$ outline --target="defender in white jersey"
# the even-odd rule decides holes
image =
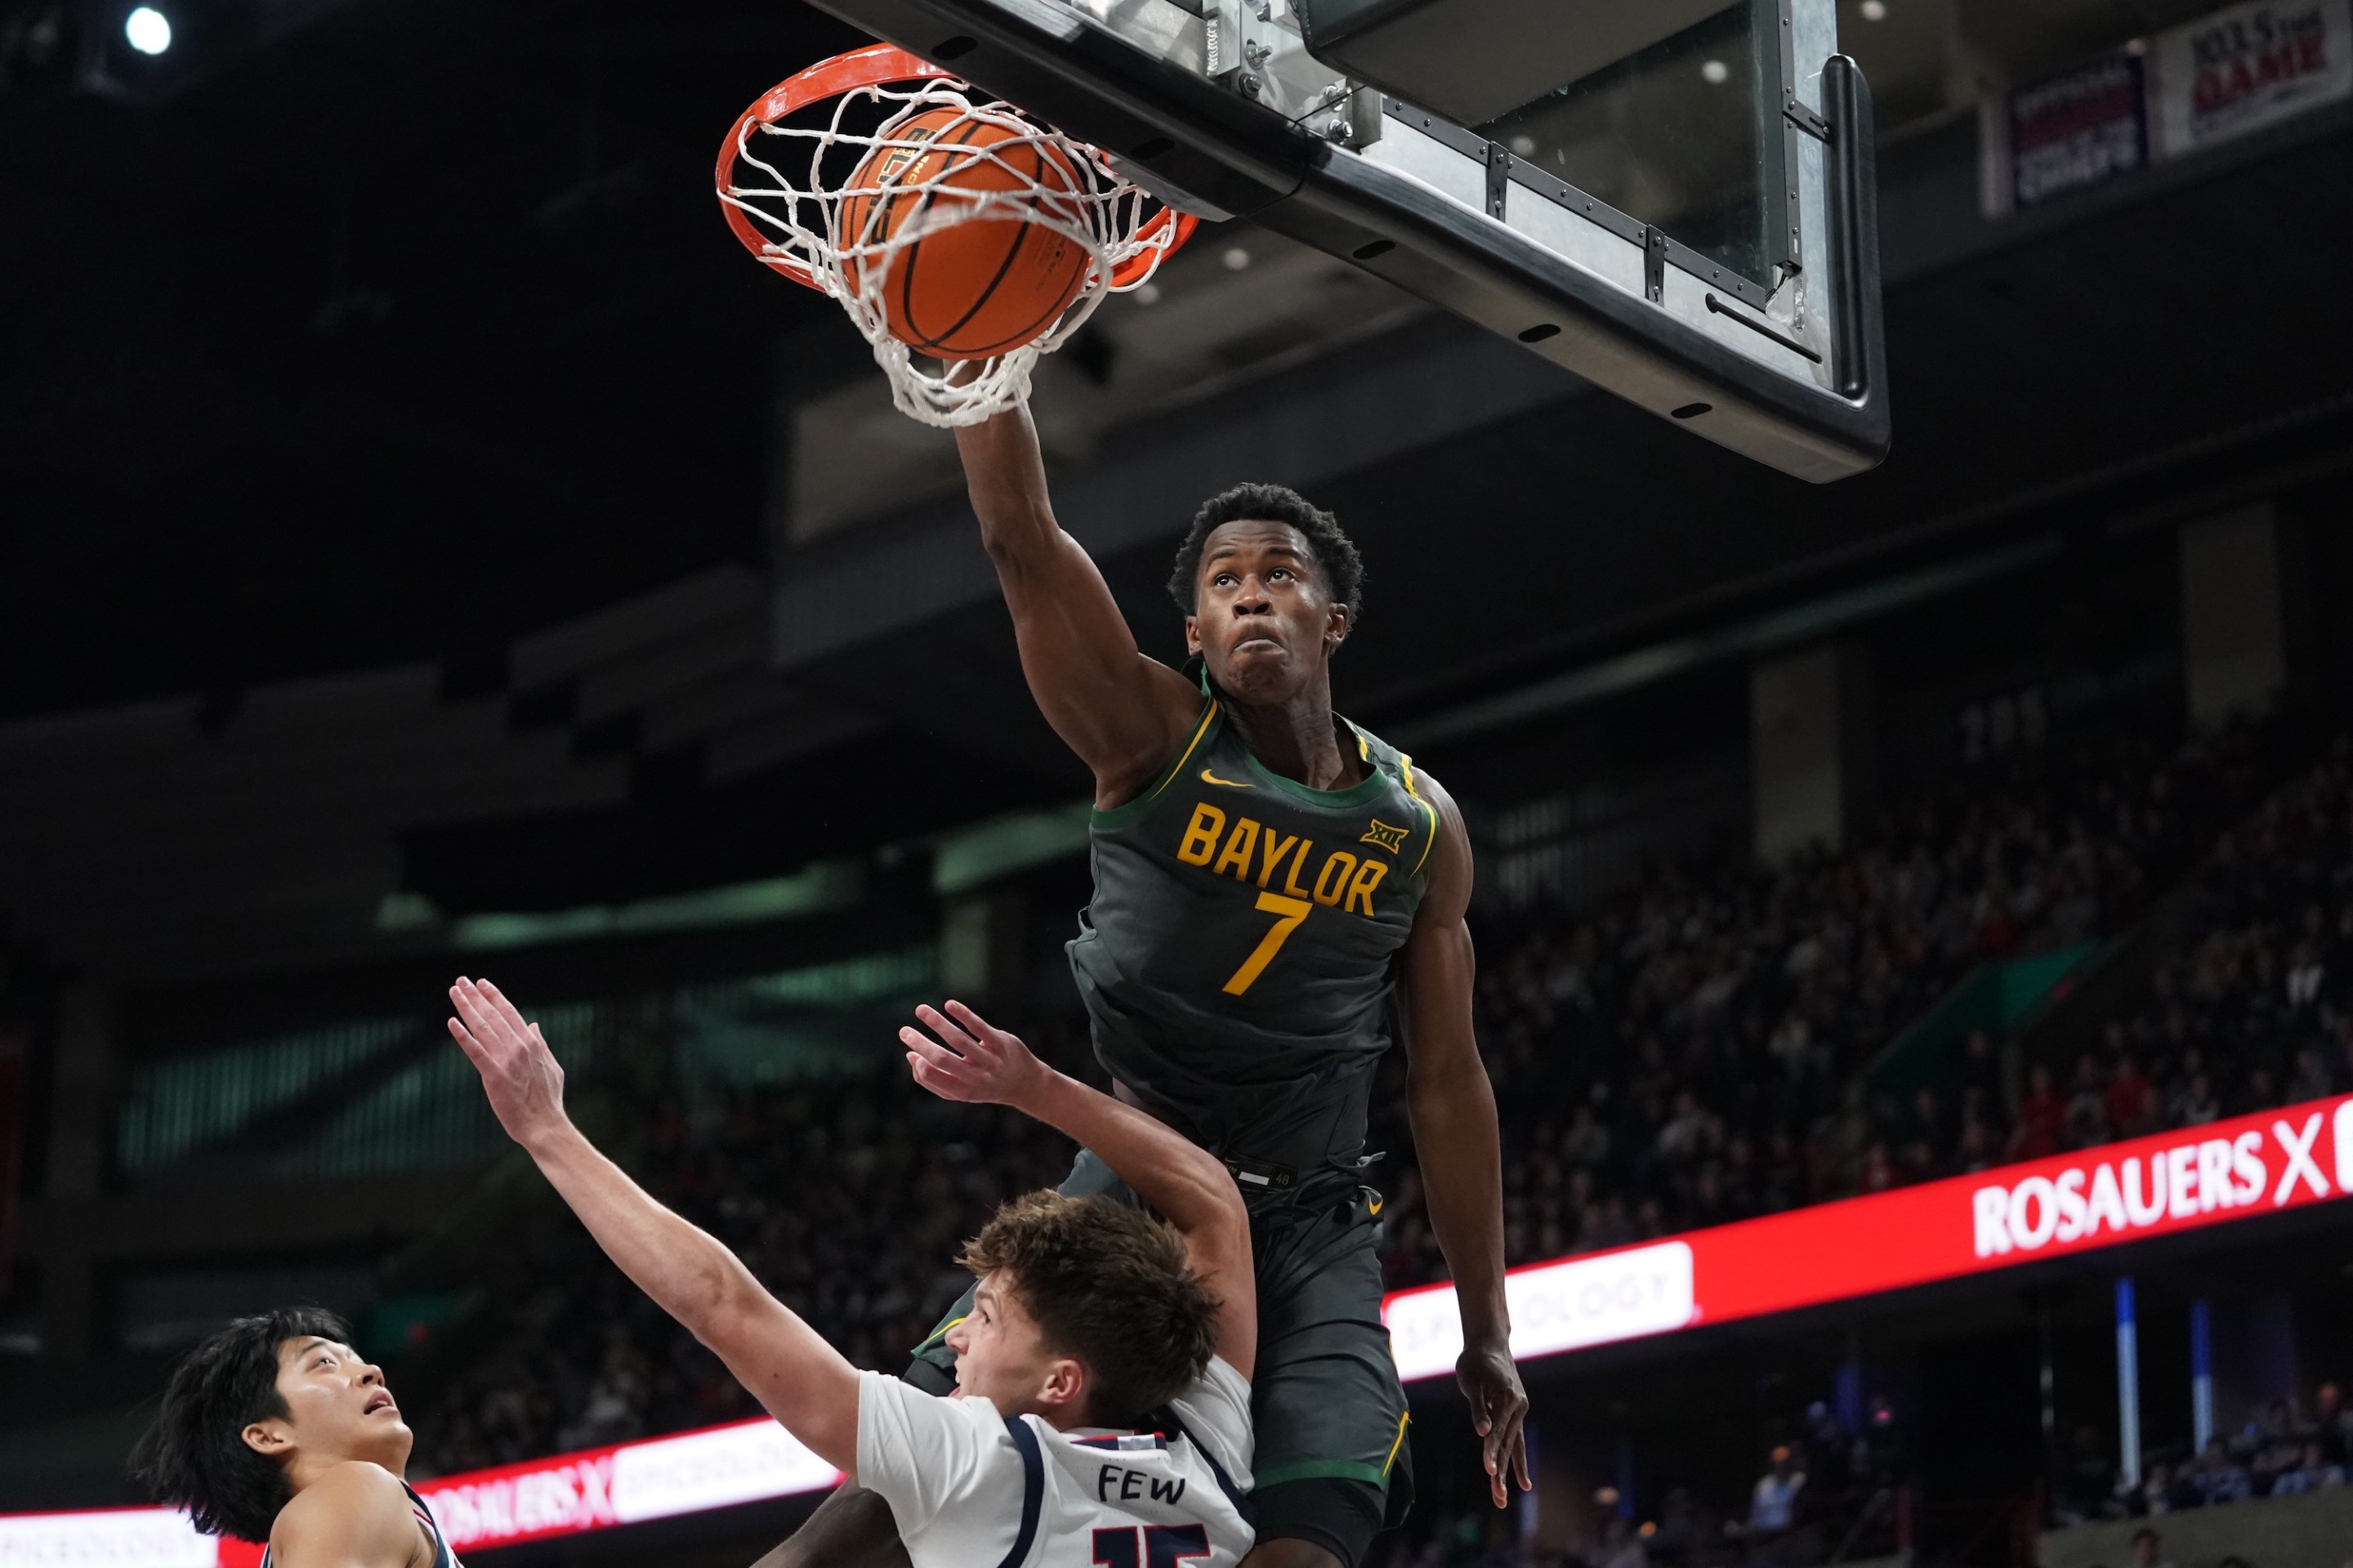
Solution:
[[[1008,1202],[961,1256],[978,1279],[971,1314],[948,1329],[958,1386],[944,1399],[879,1372],[860,1372],[755,1280],[723,1245],[656,1202],[593,1148],[563,1112],[560,1069],[534,1028],[489,983],[459,980],[449,1030],[479,1070],[495,1112],[622,1270],[723,1359],[744,1387],[811,1450],[888,1500],[915,1568],[1232,1568],[1250,1549],[1250,1377],[1257,1345],[1256,1298],[1247,1211],[1224,1163],[1151,1117],[1046,1067],[1022,1044],[955,1002],[917,1012],[930,1031],[901,1030],[915,1080],[947,1099],[1008,1105],[1059,1128],[1091,1150],[1160,1215],[1047,1190]]]

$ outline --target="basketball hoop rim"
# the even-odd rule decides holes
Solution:
[[[741,207],[727,199],[733,166],[751,132],[818,102],[860,90],[892,83],[955,79],[955,73],[890,44],[874,44],[821,60],[778,83],[746,110],[731,127],[719,152],[714,176],[722,211],[730,229],[756,260],[802,286],[823,291],[823,286],[799,259],[770,249],[766,239]],[[1141,231],[1171,230],[1165,252],[1135,256],[1113,270],[1106,286],[1113,290],[1124,289],[1150,271],[1163,257],[1183,247],[1198,225],[1198,217],[1167,207]]]

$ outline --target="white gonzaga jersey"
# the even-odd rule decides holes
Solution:
[[[1246,1509],[1252,1450],[1249,1383],[1223,1361],[1213,1361],[1200,1383],[1154,1417],[1152,1430],[1128,1433],[1085,1429],[1060,1432],[1035,1416],[1004,1418],[987,1399],[933,1396],[881,1372],[861,1373],[857,1481],[890,1502],[913,1568],[1232,1568],[1254,1543]]]

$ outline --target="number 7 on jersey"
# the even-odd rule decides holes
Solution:
[[[1222,988],[1227,994],[1240,996],[1249,991],[1289,938],[1312,912],[1314,906],[1310,900],[1261,892],[1255,906],[1260,912],[1276,915],[1279,918],[1253,951]]]

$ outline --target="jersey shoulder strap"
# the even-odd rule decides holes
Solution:
[[[401,1483],[412,1505],[413,1510],[432,1537],[435,1548],[433,1568],[459,1568],[429,1507],[417,1489],[404,1479]]]
[[[1024,1489],[1019,1521],[1015,1541],[997,1568],[1021,1568],[1032,1552],[1036,1540],[1042,1507],[1045,1478],[1043,1458],[1037,1436],[1025,1420],[1017,1416],[1004,1417],[1006,1428],[1020,1457],[1024,1473]]]
[[[1213,1451],[1187,1428],[1172,1404],[1163,1407],[1145,1418],[1148,1425],[1184,1441],[1208,1466],[1221,1491],[1244,1522],[1255,1528],[1256,1518],[1250,1496],[1238,1488]]]

